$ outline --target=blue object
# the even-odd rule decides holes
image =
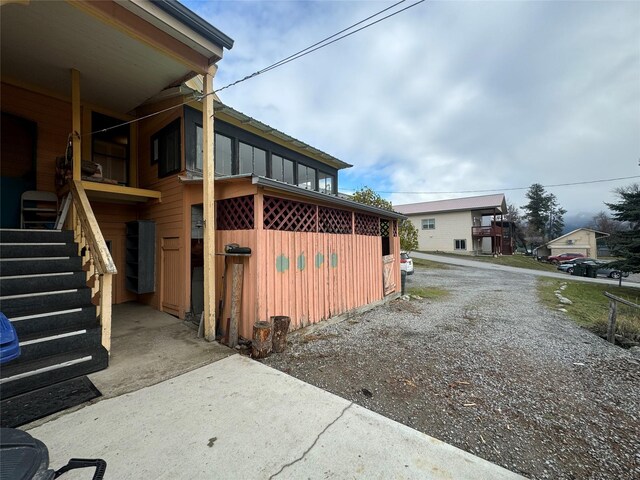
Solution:
[[[4,314],[0,311],[0,364],[4,364],[20,356],[20,350],[18,337],[14,327]]]

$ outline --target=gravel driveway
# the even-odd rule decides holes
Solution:
[[[398,300],[343,322],[308,333],[292,334],[287,352],[270,356],[264,363],[527,477],[543,479],[640,479],[640,362],[625,350],[610,345],[536,301],[534,276],[454,266],[447,270],[416,270],[407,285],[436,286],[450,290],[450,297],[439,300]]]

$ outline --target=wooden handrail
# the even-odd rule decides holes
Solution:
[[[96,265],[96,269],[99,274],[117,274],[117,269],[100,229],[81,181],[77,180],[70,181],[70,187],[72,194],[73,202],[86,237]]]

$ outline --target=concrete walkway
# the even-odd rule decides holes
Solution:
[[[104,458],[108,462],[107,479],[328,479],[362,478],[367,479],[522,479],[518,475],[264,365],[237,354],[179,376],[140,390],[93,404],[30,430],[33,436],[45,442],[49,448],[52,467],[58,468],[71,457]]]
[[[563,273],[549,272],[508,266],[498,265],[492,263],[463,258],[454,258],[446,256],[437,255],[418,252],[412,252],[410,257],[453,265],[509,272],[567,280],[601,284],[614,286],[618,286],[618,280],[603,278],[590,278],[573,276]],[[623,279],[622,285],[626,287],[640,288],[640,284],[631,280]]]

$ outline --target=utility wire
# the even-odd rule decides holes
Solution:
[[[524,190],[528,190],[530,186],[525,187],[497,188],[496,189],[478,190],[450,191],[438,191],[428,192],[424,191],[420,192],[416,191],[377,191],[378,193],[385,194],[447,194],[470,193],[482,193]],[[607,179],[602,179],[587,181],[567,183],[544,185],[541,187],[548,188],[570,186],[590,184],[610,182],[614,181],[640,178],[640,174],[635,176],[622,177]],[[350,191],[357,191],[357,189],[340,188],[343,190]]]
[[[186,105],[197,101],[201,101],[208,96],[229,88],[256,77],[262,74],[298,59],[341,40],[394,16],[426,1],[427,0],[419,0],[414,3],[376,20],[348,33],[344,33],[360,25],[405,2],[407,0],[402,0],[390,6],[385,8],[370,16],[305,48],[251,74],[223,86],[206,94],[194,94],[194,98],[181,103],[147,115],[109,127],[81,135],[84,136],[90,136],[99,133],[103,133],[113,129],[132,124],[151,117]]]

